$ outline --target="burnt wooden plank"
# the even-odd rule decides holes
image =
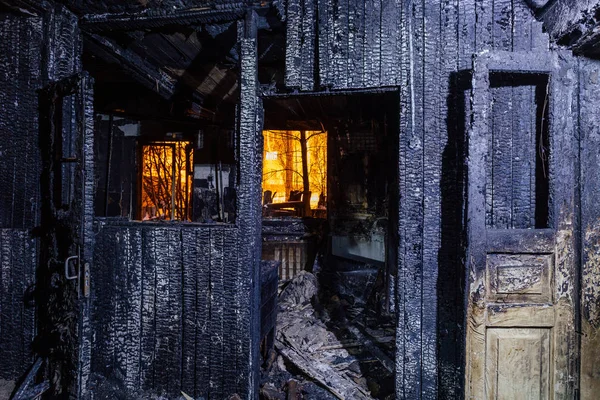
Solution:
[[[197,272],[196,279],[195,301],[196,319],[195,341],[196,345],[195,352],[195,391],[196,397],[208,397],[209,389],[209,375],[210,367],[209,363],[210,357],[211,338],[210,333],[211,329],[210,320],[210,277],[211,255],[211,229],[202,229],[195,232],[195,238],[197,245],[196,268]]]
[[[300,43],[301,49],[301,57],[300,86],[302,90],[306,91],[313,90],[314,86],[315,66],[316,53],[315,52],[316,41],[315,0],[301,0],[302,13],[301,32],[301,39]]]
[[[395,299],[397,305],[397,331],[403,334],[397,334],[395,342],[396,348],[395,398],[405,398],[404,386],[405,380],[404,359],[408,349],[406,345],[407,336],[403,333],[408,322],[404,306],[407,302],[405,284],[407,277],[405,270],[408,260],[406,256],[406,251],[409,246],[405,235],[407,227],[412,223],[407,213],[406,202],[398,199],[397,206],[399,211],[398,218],[398,234],[399,240],[397,258],[397,295]],[[404,84],[400,86],[399,101],[400,105],[399,126],[400,130],[408,134],[399,137],[398,160],[398,184],[400,193],[405,193],[407,186],[409,160],[407,156],[408,136],[412,133],[413,125],[412,120],[413,104],[412,100],[414,95],[411,62],[403,57],[400,66],[400,79]],[[400,27],[400,40],[402,52],[406,54],[412,50],[412,41],[407,38],[412,35],[411,28],[412,18],[408,2],[402,4],[399,23]]]
[[[237,246],[237,231],[227,228],[223,230],[223,245],[225,250],[223,255],[224,291],[224,314],[223,318],[224,340],[224,361],[225,365],[224,384],[224,388],[235,388],[237,384],[236,380],[237,362],[238,357],[236,344],[240,334],[237,323],[235,296],[238,288],[233,270],[237,265],[237,252],[234,250]]]
[[[13,293],[12,300],[12,312],[11,321],[14,327],[12,342],[14,347],[14,374],[21,375],[27,367],[24,365],[29,364],[26,360],[25,354],[28,340],[23,329],[24,317],[24,296],[26,288],[25,284],[27,276],[27,258],[25,254],[25,250],[27,238],[27,232],[14,230],[10,234],[11,246],[12,266],[11,270],[12,280],[12,289]]]
[[[0,299],[1,323],[0,350],[4,360],[16,360],[16,355],[14,345],[14,339],[17,335],[13,321],[13,308],[12,304],[13,300],[12,279],[12,249],[11,230],[3,228],[0,232],[0,260],[1,266]],[[6,379],[14,378],[14,365],[12,362],[0,363],[0,374]]]
[[[0,211],[2,218],[0,227],[7,228],[15,226],[13,217],[15,197],[18,193],[18,184],[15,178],[18,155],[18,146],[13,145],[13,136],[18,130],[18,120],[14,116],[19,115],[18,110],[19,99],[18,95],[19,77],[18,49],[21,43],[18,36],[19,30],[19,21],[17,17],[11,14],[5,13],[2,17],[1,46],[4,62],[0,64],[2,73],[0,77],[3,89],[0,94],[3,106],[3,111],[0,115],[0,133],[3,139],[0,143],[0,149],[1,153],[0,160],[0,184],[3,189],[1,198],[2,204]]]
[[[364,73],[363,60],[365,56],[364,51],[364,8],[365,6],[364,1],[352,0],[348,0],[348,61],[348,88],[360,88],[364,86]]]
[[[318,67],[319,81],[321,86],[329,86],[331,79],[330,75],[331,73],[331,55],[329,50],[330,32],[332,26],[329,22],[331,14],[330,2],[326,0],[317,0],[317,15],[318,13],[317,28],[318,46],[316,49],[318,52]]]
[[[172,249],[169,242],[170,237],[168,228],[156,228],[156,236],[155,240],[156,246],[154,250],[156,277],[155,317],[156,319],[155,331],[156,329],[155,344],[154,389],[160,391],[168,392],[170,376],[169,375],[172,357],[169,339],[171,317],[171,313],[169,291],[169,270],[171,266]]]
[[[349,0],[339,0],[337,4],[333,3],[333,29],[334,35],[332,45],[332,50],[333,68],[334,74],[333,79],[334,87],[341,89],[348,87],[349,63],[349,47],[348,49],[349,31],[348,17],[349,11]]]
[[[260,155],[262,151],[262,101],[256,96],[257,84],[257,60],[255,35],[250,31],[242,41],[241,51],[241,77],[243,84],[241,90],[239,122],[240,148],[240,167],[239,188],[237,193],[238,215],[238,248],[237,280],[238,288],[236,299],[236,306],[238,310],[238,324],[240,331],[238,338],[237,385],[238,393],[243,397],[250,397],[258,391],[258,338],[259,334],[258,307],[259,298],[258,279],[261,244],[261,227],[262,223],[260,210],[262,165]],[[253,25],[257,22],[253,18],[246,22]]]
[[[170,354],[167,369],[168,372],[169,392],[174,395],[179,393],[181,389],[182,365],[182,334],[183,330],[182,323],[182,274],[183,276],[182,264],[181,227],[176,229],[170,229],[167,236],[169,252],[168,275],[168,306],[169,310],[168,329],[168,350]]]
[[[211,249],[210,266],[210,291],[211,295],[210,310],[210,365],[209,388],[209,397],[220,398],[224,397],[224,391],[232,389],[223,387],[225,371],[224,358],[224,337],[225,333],[224,328],[224,272],[224,234],[222,229],[213,229],[211,233],[211,240],[210,245]]]
[[[507,228],[511,226],[512,215],[511,211],[512,195],[511,185],[512,181],[512,113],[512,88],[505,86],[492,88],[492,100],[491,131],[488,137],[489,145],[489,163],[486,167],[487,179],[486,195],[487,207],[487,226],[495,228]]]
[[[581,362],[581,380],[580,385],[582,398],[591,398],[596,395],[595,384],[600,380],[600,372],[596,367],[600,361],[600,299],[600,260],[598,256],[600,252],[600,209],[597,204],[600,193],[600,128],[597,122],[600,117],[600,111],[595,105],[595,99],[600,98],[600,86],[598,78],[600,71],[600,62],[581,58],[578,62],[579,72],[579,85],[581,170],[578,177],[581,181],[581,225],[582,239],[581,304],[582,315]]]
[[[195,389],[196,347],[198,344],[196,338],[197,323],[200,316],[197,311],[196,303],[198,279],[198,274],[205,273],[200,267],[199,262],[199,250],[202,245],[199,241],[196,229],[181,229],[182,258],[182,288],[183,292],[182,296],[183,300],[182,307],[182,322],[183,326],[182,335],[182,369],[181,390],[190,395],[196,396]]]
[[[458,32],[459,40],[458,44],[459,58],[459,70],[470,70],[472,65],[472,56],[476,51],[476,39],[475,34],[476,28],[476,24],[475,20],[476,16],[476,0],[460,0],[458,3]]]
[[[382,48],[381,47],[381,32],[382,4],[381,0],[368,0],[364,2],[364,28],[363,43],[362,48],[364,49],[363,62],[364,87],[374,87],[379,85],[381,76],[380,76]]]
[[[381,42],[380,46],[381,50],[380,83],[381,86],[392,86],[397,84],[399,63],[400,58],[399,45],[398,25],[401,1],[382,1],[381,6]],[[417,35],[414,40],[423,39],[418,34],[421,28],[418,27],[420,18],[418,15],[413,15],[416,23],[413,27],[414,31]],[[413,39],[405,36],[404,40],[412,41]],[[417,53],[413,53],[415,57],[418,57]],[[406,12],[413,11],[407,8]],[[418,64],[420,62],[415,60]]]
[[[512,99],[512,87],[508,86],[507,77],[503,75],[500,82],[496,82],[492,90],[492,129],[488,139],[490,152],[489,158],[491,162],[486,168],[488,174],[487,178],[488,226],[495,228],[506,228],[511,227],[512,219],[512,152],[513,148],[512,139],[513,106]],[[494,9],[492,31],[492,45],[494,50],[512,50],[513,41],[512,34],[512,2],[508,0],[494,0]]]
[[[513,111],[512,136],[513,151],[512,164],[513,171],[512,188],[512,220],[511,227],[516,228],[530,228],[535,227],[535,173],[536,147],[535,124],[536,120],[535,93],[535,87],[523,85],[512,88]],[[516,1],[513,5],[513,51],[532,51],[532,23],[534,19],[526,4]]]
[[[127,264],[127,290],[128,294],[127,301],[127,337],[126,342],[127,356],[125,382],[127,388],[133,391],[140,389],[140,371],[143,366],[140,364],[141,356],[141,334],[142,300],[142,247],[143,241],[142,236],[142,232],[140,228],[128,228],[125,246],[126,255],[125,260]]]
[[[127,281],[129,265],[129,255],[130,251],[129,234],[129,229],[117,229],[115,232],[116,239],[115,247],[110,251],[114,251],[116,255],[116,261],[112,268],[114,276],[114,307],[112,311],[114,316],[113,328],[112,332],[114,349],[114,357],[113,366],[118,373],[126,379],[128,350],[127,346],[128,326],[128,299],[129,297]]]
[[[149,390],[154,387],[154,373],[156,366],[156,350],[155,346],[156,338],[156,326],[157,278],[157,257],[160,252],[163,251],[157,243],[158,232],[152,228],[144,228],[142,232],[142,303],[141,326],[141,366],[140,377],[142,389]]]
[[[441,8],[424,4],[423,18],[430,23],[424,24],[423,71],[424,88],[423,93],[423,150],[427,160],[423,167],[423,193],[424,197],[423,208],[423,264],[421,289],[423,301],[421,306],[422,322],[422,336],[421,341],[422,353],[421,398],[437,398],[437,388],[438,362],[436,329],[438,322],[437,280],[438,272],[438,252],[441,244],[440,229],[441,212],[440,207],[440,176],[442,165],[441,156],[443,150],[441,130],[446,117],[442,114],[442,75],[444,57],[452,57],[442,53],[444,37],[440,30],[442,23]]]
[[[94,283],[91,287],[93,299],[98,299],[93,302],[92,315],[92,322],[95,328],[92,345],[92,363],[91,368],[96,372],[107,376],[113,363],[114,355],[114,343],[112,338],[114,311],[114,269],[117,264],[116,241],[116,232],[114,228],[106,226],[100,226],[95,245],[95,254],[91,278]]]
[[[401,225],[400,237],[411,238],[405,246],[400,268],[404,271],[402,278],[402,300],[404,309],[401,329],[404,342],[403,363],[397,367],[402,368],[402,393],[400,397],[417,398],[421,395],[423,367],[422,340],[422,331],[423,247],[423,194],[424,166],[423,162],[424,148],[424,113],[425,59],[425,36],[424,25],[418,22],[423,20],[424,16],[423,4],[413,7],[407,7],[409,23],[414,23],[411,34],[409,27],[409,35],[413,35],[412,45],[413,63],[409,69],[411,90],[408,113],[411,120],[403,143],[405,168],[401,173],[406,175],[403,187],[406,197],[399,207],[406,220]],[[382,73],[386,69],[385,62],[382,66]],[[384,7],[383,15],[389,14]]]
[[[287,4],[286,45],[285,82],[286,86],[293,88],[297,88],[301,86],[302,80],[302,25],[303,19],[302,6],[303,0],[288,0]]]

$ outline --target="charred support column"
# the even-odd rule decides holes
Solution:
[[[238,259],[238,286],[236,294],[236,302],[239,332],[237,342],[238,365],[237,388],[239,394],[245,399],[256,399],[258,391],[259,343],[260,260],[261,250],[261,188],[262,166],[261,160],[262,148],[262,103],[257,94],[257,47],[256,43],[257,27],[257,16],[251,9],[244,22],[238,23],[238,35],[240,43],[241,65],[240,77],[241,85],[239,123],[239,183],[237,199],[238,209],[239,254]]]

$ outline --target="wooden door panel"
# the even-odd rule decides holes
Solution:
[[[487,289],[486,300],[490,302],[513,303],[548,303],[552,301],[551,279],[554,263],[552,254],[507,254],[487,253],[487,269],[486,285]]]
[[[475,57],[473,73],[472,98],[473,115],[468,140],[468,242],[469,294],[467,313],[466,399],[572,399],[574,394],[573,366],[577,357],[573,329],[574,323],[573,288],[577,285],[572,233],[574,209],[572,194],[573,180],[573,154],[576,144],[567,126],[557,119],[555,110],[568,107],[568,95],[573,88],[564,71],[564,62],[553,53],[538,54],[487,52]],[[521,157],[523,153],[538,159],[518,160],[522,165],[537,166],[536,183],[530,186],[531,198],[536,198],[535,205],[529,212],[529,229],[507,229],[488,222],[490,192],[497,189],[490,177],[497,172],[510,171],[511,180],[501,184],[520,185],[519,170],[516,177],[512,157]],[[498,99],[492,95],[491,87],[499,78],[507,92],[537,82],[535,105],[544,104],[536,113],[540,119],[536,124],[539,141],[529,145],[537,148],[538,153],[514,148],[511,143],[496,143],[491,139],[496,133],[496,118],[519,119],[532,113],[532,108],[512,110],[512,115],[498,115],[493,106]],[[502,158],[508,163],[503,166],[489,160],[499,150],[513,156]],[[514,204],[514,195],[512,200],[502,198],[505,204]],[[520,224],[499,224],[519,228]],[[519,132],[510,132],[511,137],[519,136]],[[552,93],[562,93],[554,99]]]
[[[551,328],[488,328],[486,340],[486,357],[487,399],[494,400],[545,400],[549,398],[551,346]]]

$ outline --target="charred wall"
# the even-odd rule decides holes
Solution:
[[[470,118],[470,73],[473,55],[484,50],[527,51],[549,51],[548,38],[526,1],[496,0],[484,2],[465,0],[427,2],[351,1],[347,2],[298,0],[288,2],[287,22],[286,85],[301,90],[369,89],[384,86],[398,86],[400,90],[399,204],[398,295],[399,322],[397,340],[397,398],[460,398],[463,394],[463,374],[465,295],[465,190],[466,186],[465,144]],[[531,124],[531,88],[500,88],[495,118],[498,126],[496,139],[509,135],[512,126]],[[530,190],[524,190],[521,197],[516,173],[506,181],[511,194],[504,197],[502,207],[513,192],[531,205]],[[510,160],[510,154],[496,146],[495,160]],[[531,165],[522,165],[524,173],[531,174]]]
[[[3,361],[0,371],[0,377],[6,379],[16,379],[25,371],[32,359],[31,343],[35,334],[35,312],[33,298],[39,243],[32,231],[40,222],[40,183],[41,157],[38,139],[38,95],[36,91],[50,81],[62,78],[78,71],[78,30],[75,16],[60,6],[52,7],[40,2],[39,9],[29,14],[20,14],[4,10],[0,11],[0,125],[0,218],[2,232],[2,256],[0,264],[0,357]]]
[[[233,227],[164,225],[141,223],[122,223],[99,220],[93,273],[92,310],[91,322],[94,327],[94,339],[92,345],[92,373],[122,382],[126,388],[134,393],[140,390],[176,396],[181,390],[194,397],[224,398],[239,391],[238,379],[245,375],[244,366],[246,356],[237,345],[246,336],[238,322],[236,310],[245,308],[238,291],[242,284],[238,268],[237,229]]]

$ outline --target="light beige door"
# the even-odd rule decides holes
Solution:
[[[489,52],[477,57],[474,62],[472,88],[472,122],[468,138],[468,291],[465,387],[467,399],[573,399],[575,394],[577,350],[575,327],[575,310],[577,287],[574,224],[575,174],[577,144],[571,107],[574,101],[574,79],[569,67],[569,55]]]

